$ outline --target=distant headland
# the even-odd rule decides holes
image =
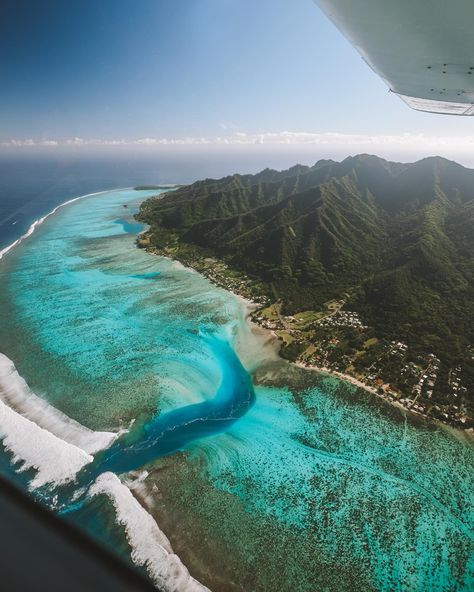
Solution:
[[[170,185],[155,185],[151,184],[153,185],[141,185],[134,187],[135,192],[136,191],[141,191],[160,190],[172,189],[181,187],[181,185],[174,185],[176,184]]]

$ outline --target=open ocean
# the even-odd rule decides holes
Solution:
[[[31,224],[67,200],[94,193],[63,206],[35,227],[34,231],[1,258],[0,271],[0,471],[143,570],[162,590],[267,591],[271,592],[473,590],[474,449],[461,432],[409,416],[345,382],[291,366],[275,356],[264,335],[250,331],[246,303],[179,264],[136,249],[134,241],[141,228],[132,218],[142,200],[158,192],[113,189],[147,183],[185,182],[199,176],[188,167],[186,172],[149,163],[149,168],[113,161],[61,165],[52,161],[0,161],[0,251],[26,233]]]
[[[0,155],[0,249],[9,244],[25,232],[33,221],[48,213],[57,205],[76,196],[112,188],[133,186],[140,183],[174,183],[177,177],[186,182],[194,180],[199,173],[190,166],[181,166],[175,161],[167,162],[151,156],[140,158],[127,155],[118,156],[98,155],[94,156],[71,154],[67,156],[55,153],[43,154],[28,151],[24,154],[8,153]]]

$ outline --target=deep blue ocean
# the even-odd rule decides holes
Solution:
[[[135,184],[188,182],[195,178],[190,168],[173,161],[160,164],[159,157],[136,158],[129,155],[116,156],[100,155],[60,155],[55,153],[44,155],[26,152],[21,154],[0,154],[0,249],[22,235],[33,221],[46,214],[59,204],[76,196],[112,188],[134,186]]]

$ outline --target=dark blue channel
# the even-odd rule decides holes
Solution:
[[[255,394],[251,378],[232,348],[226,341],[216,337],[204,337],[208,342],[214,355],[221,367],[222,377],[221,382],[213,398],[199,403],[188,405],[155,417],[135,431],[120,438],[108,449],[97,455],[93,463],[84,469],[83,473],[78,478],[79,484],[89,483],[102,473],[108,471],[122,473],[137,469],[158,458],[183,449],[192,441],[228,430],[231,425],[248,411],[255,401]]]

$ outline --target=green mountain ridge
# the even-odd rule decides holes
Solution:
[[[471,375],[474,326],[474,171],[440,157],[430,157],[411,164],[389,162],[379,157],[364,154],[339,161],[323,160],[310,167],[297,165],[285,171],[266,169],[255,175],[232,175],[219,180],[209,179],[188,185],[157,199],[152,198],[142,205],[139,218],[150,225],[150,242],[161,248],[179,245],[187,245],[224,260],[229,266],[259,280],[282,301],[284,314],[320,309],[328,300],[346,298],[346,308],[358,312],[365,323],[374,327],[377,337],[404,340],[416,352],[434,352],[447,367],[462,361],[467,373]]]
[[[412,165],[393,163],[371,156],[348,157],[344,162],[320,161],[313,167],[298,166],[280,172],[267,169],[256,175],[235,175],[219,180],[201,181],[180,189],[161,200],[149,201],[142,211],[142,216],[149,224],[163,228],[181,241],[204,247],[229,260],[231,265],[256,275],[267,281],[281,281],[310,289],[310,298],[319,302],[339,288],[348,288],[360,275],[399,266],[418,257],[434,268],[449,268],[449,278],[459,274],[449,260],[457,250],[450,235],[451,220],[474,196],[474,172],[440,158],[425,159]],[[294,309],[307,305],[303,302],[294,302]],[[433,261],[433,250],[439,249]],[[292,298],[286,304],[291,308]]]

